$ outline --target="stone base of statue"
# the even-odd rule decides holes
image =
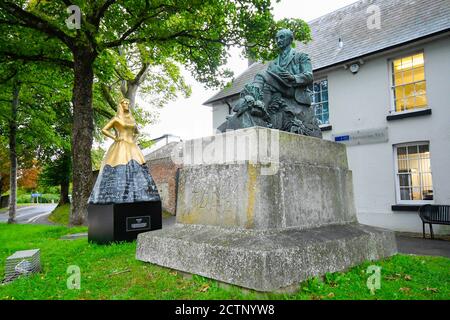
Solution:
[[[118,204],[89,204],[88,210],[89,216],[88,241],[100,244],[107,244],[112,242],[127,241],[132,241],[136,239],[139,233],[160,229],[162,228],[162,214],[161,201],[151,201],[147,202],[122,203]]]
[[[188,273],[196,274],[228,283],[260,291],[274,291],[296,285],[310,277],[343,270],[368,260],[375,260],[390,256],[397,252],[394,234],[390,231],[358,224],[354,205],[352,175],[348,169],[346,147],[337,143],[266,128],[255,127],[223,133],[206,139],[186,141],[183,151],[183,167],[180,174],[177,208],[177,224],[171,229],[138,234],[137,259]]]

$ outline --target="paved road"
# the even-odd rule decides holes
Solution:
[[[420,255],[442,256],[450,258],[450,241],[446,240],[436,239],[421,239],[423,238],[409,236],[398,233],[396,236],[398,251],[401,253]]]
[[[16,218],[17,223],[26,224],[50,224],[47,220],[48,215],[53,211],[57,204],[41,204],[39,205],[30,206],[24,207],[20,207],[17,209]],[[0,213],[0,222],[7,222],[8,218],[8,211]]]

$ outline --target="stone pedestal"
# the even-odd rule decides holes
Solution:
[[[348,168],[345,146],[334,142],[263,128],[255,127],[220,134],[207,138],[187,141],[183,149],[183,168],[180,172],[177,205],[177,223],[173,229],[139,234],[137,249],[137,259],[186,272],[196,274],[244,287],[261,291],[273,291],[294,285],[312,276],[342,270],[368,260],[375,260],[397,253],[393,232],[358,224],[354,204],[351,172]]]

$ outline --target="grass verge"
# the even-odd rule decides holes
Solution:
[[[49,214],[48,220],[56,224],[63,225],[67,226],[69,224],[70,204],[64,204],[66,205],[59,206],[54,209],[50,215]]]
[[[67,240],[60,240],[61,236],[72,233],[86,232],[86,227],[69,228],[61,226],[19,225],[0,224],[0,278],[4,273],[5,259],[17,250],[41,248],[42,272],[33,276],[20,278],[12,283],[0,286],[0,299],[448,299],[450,295],[450,259],[442,257],[430,257],[399,255],[381,261],[364,263],[345,272],[328,274],[321,279],[315,278],[300,285],[297,294],[264,294],[246,291],[233,286],[223,288],[218,282],[198,276],[188,279],[171,270],[135,260],[136,243],[125,243],[102,246],[88,243],[87,239]],[[369,276],[366,272],[369,265],[381,266],[381,287],[373,296],[365,285]],[[81,273],[81,290],[71,290],[67,289],[67,268],[73,265],[79,266]]]

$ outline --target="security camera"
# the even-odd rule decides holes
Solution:
[[[361,66],[357,63],[355,63],[350,66],[350,71],[355,74],[359,71],[360,67]]]

